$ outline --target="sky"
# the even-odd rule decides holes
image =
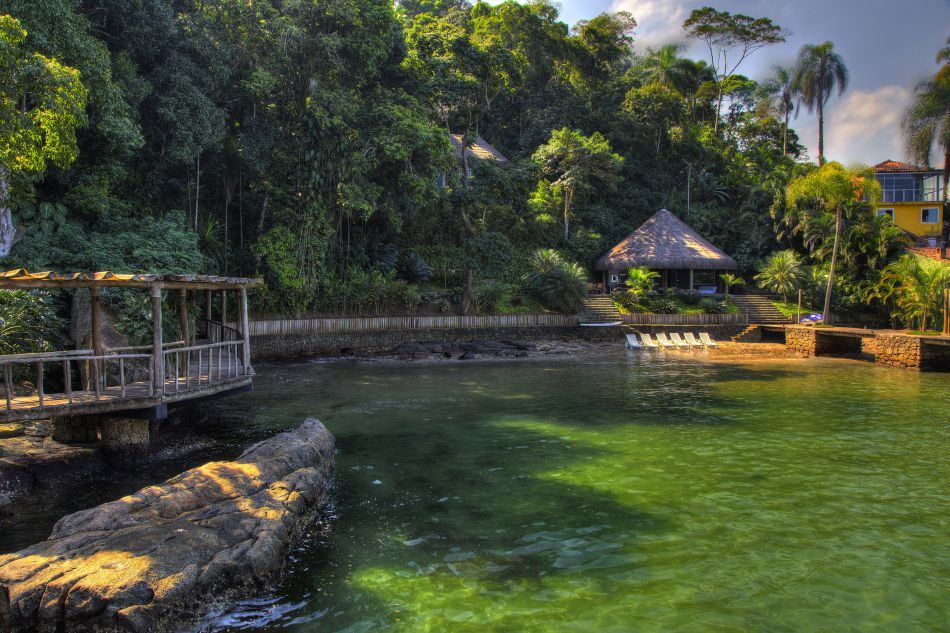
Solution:
[[[604,12],[629,11],[639,23],[634,35],[638,51],[672,42],[690,43],[680,27],[691,10],[706,5],[736,13],[769,18],[786,30],[786,42],[755,52],[738,70],[755,81],[770,77],[774,64],[792,65],[802,44],[832,41],[850,71],[849,87],[842,97],[833,96],[826,111],[825,132],[826,158],[849,164],[862,163],[872,165],[887,159],[908,160],[900,128],[901,119],[911,99],[916,84],[937,72],[935,56],[950,35],[950,0],[737,0],[560,0],[562,19],[571,25]],[[813,159],[817,158],[817,118],[802,109],[797,119],[791,122]],[[693,43],[686,54],[698,59],[708,59],[708,51],[702,43]],[[943,163],[934,156],[932,164]],[[502,0],[488,0],[494,5]]]

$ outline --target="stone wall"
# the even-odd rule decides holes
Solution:
[[[815,330],[803,328],[786,328],[786,350],[789,355],[805,358],[814,357],[816,346]]]
[[[487,340],[518,340],[533,341],[546,340],[585,341],[622,341],[624,332],[621,328],[584,328],[576,326],[539,326],[537,327],[434,329],[430,330],[395,330],[372,332],[351,332],[283,335],[252,337],[251,346],[254,361],[269,360],[281,360],[306,357],[347,355],[353,353],[379,353],[390,352],[404,343],[415,342],[462,342],[476,339]]]
[[[922,359],[921,340],[917,337],[898,335],[879,334],[876,338],[874,346],[875,350],[875,362],[879,364],[894,367],[920,369]]]

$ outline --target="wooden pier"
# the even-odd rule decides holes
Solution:
[[[22,269],[0,274],[0,288],[26,289],[41,288],[90,289],[90,348],[0,356],[0,382],[4,387],[0,402],[0,423],[79,416],[117,415],[155,420],[166,418],[169,405],[250,388],[254,373],[250,360],[250,335],[248,326],[247,289],[260,284],[260,280],[210,276],[95,273],[84,274],[30,273]],[[109,287],[137,288],[149,291],[151,296],[152,344],[138,347],[107,348],[102,344],[101,289]],[[163,340],[162,313],[163,295],[176,290],[181,339],[170,343]],[[196,321],[202,338],[192,336],[189,294],[203,300],[204,318]],[[229,294],[236,295],[238,328],[226,326]]]

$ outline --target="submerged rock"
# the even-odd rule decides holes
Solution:
[[[233,462],[212,462],[185,472],[160,485],[148,487],[122,499],[64,517],[55,526],[49,540],[0,558],[0,630],[155,630],[174,620],[193,620],[209,607],[211,598],[231,597],[244,590],[257,588],[275,580],[282,568],[287,550],[313,513],[326,502],[328,481],[333,467],[334,438],[318,420],[306,420],[299,428],[254,445]]]

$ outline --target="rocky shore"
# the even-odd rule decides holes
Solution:
[[[256,444],[232,462],[212,462],[187,471],[159,485],[147,487],[130,496],[64,517],[56,524],[49,539],[13,554],[0,556],[0,631],[50,630],[88,631],[111,630],[150,631],[172,629],[201,617],[214,600],[233,598],[274,581],[282,570],[286,553],[305,525],[327,501],[327,489],[334,462],[334,438],[318,420],[307,420],[297,429]]]

